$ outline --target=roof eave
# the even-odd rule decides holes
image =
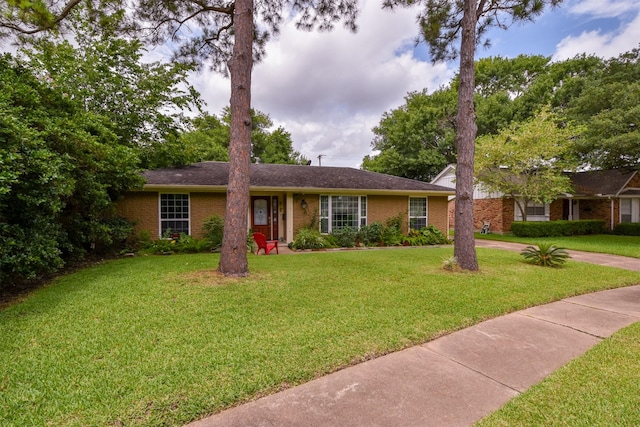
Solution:
[[[302,193],[325,194],[341,194],[364,195],[407,195],[436,196],[447,196],[454,195],[456,191],[424,190],[367,189],[339,188],[303,187],[284,187],[262,186],[251,186],[249,191],[256,192],[283,192]],[[228,186],[224,185],[195,185],[191,184],[187,185],[173,184],[145,184],[141,191],[153,191],[210,192],[226,192]]]

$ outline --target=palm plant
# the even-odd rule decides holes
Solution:
[[[536,265],[552,267],[558,267],[565,263],[570,256],[564,248],[560,248],[548,243],[540,243],[537,248],[529,246],[522,250],[521,254],[525,259],[528,262]]]

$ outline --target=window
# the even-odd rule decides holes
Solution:
[[[530,201],[526,207],[526,211],[527,221],[549,221],[549,204],[539,203]],[[522,221],[523,217],[520,206],[524,206],[524,200],[520,199],[518,201],[514,200],[514,221]]]
[[[530,202],[526,209],[527,216],[544,216],[545,214],[545,205],[541,203],[531,202]]]
[[[409,198],[409,227],[416,230],[419,230],[427,226],[427,197],[422,197],[420,198]]]
[[[625,198],[620,200],[620,222],[625,223],[640,222],[640,198]]]
[[[160,235],[164,236],[167,231],[174,233],[182,233],[189,234],[189,194],[160,194]]]
[[[320,195],[320,231],[323,233],[330,233],[334,230],[341,229],[347,227],[358,228],[362,225],[366,225],[367,221],[367,217],[366,196],[334,196]]]

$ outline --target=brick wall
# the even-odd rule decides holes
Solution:
[[[432,196],[428,198],[428,224],[434,226],[447,236],[449,231],[448,220],[448,213],[449,205],[447,197],[438,197]]]
[[[316,215],[315,224],[319,230],[319,218],[320,208],[319,195],[315,194],[308,194],[304,195],[300,194],[294,194],[293,201],[293,233],[295,237],[298,230],[309,226]],[[305,200],[307,204],[306,210],[301,207],[302,200]]]
[[[371,224],[375,222],[380,222],[386,224],[387,219],[398,216],[401,212],[403,216],[402,227],[402,231],[407,234],[408,230],[408,196],[381,196],[373,195],[367,197],[367,223]]]
[[[563,218],[564,204],[566,199],[556,199],[550,204],[549,211],[549,216],[550,214],[549,221],[555,221],[562,220]]]
[[[116,211],[118,215],[123,216],[136,223],[134,230],[137,233],[143,230],[147,230],[151,233],[151,237],[155,237],[159,235],[159,197],[157,192],[128,192],[124,198],[116,203]]]
[[[514,217],[514,204],[512,199],[502,199],[495,198],[491,199],[480,199],[474,200],[474,228],[480,230],[485,222],[490,222],[490,231],[499,233],[503,232],[510,231],[510,227]]]
[[[605,220],[608,225],[611,218],[610,214],[611,208],[610,201],[606,199],[600,200],[583,200],[585,199],[579,201],[579,219],[583,220],[587,220],[600,219]]]
[[[203,236],[202,231],[204,220],[213,215],[217,215],[224,218],[226,206],[226,193],[190,193],[190,219],[191,235],[200,239]]]

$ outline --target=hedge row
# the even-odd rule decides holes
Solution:
[[[614,234],[632,236],[640,236],[640,223],[621,223],[616,226],[614,230]]]
[[[528,221],[512,223],[511,230],[514,235],[520,237],[546,237],[565,236],[594,234],[600,234],[605,232],[605,221],[601,220],[590,220],[568,221],[563,220],[561,221],[542,221],[536,222]]]

